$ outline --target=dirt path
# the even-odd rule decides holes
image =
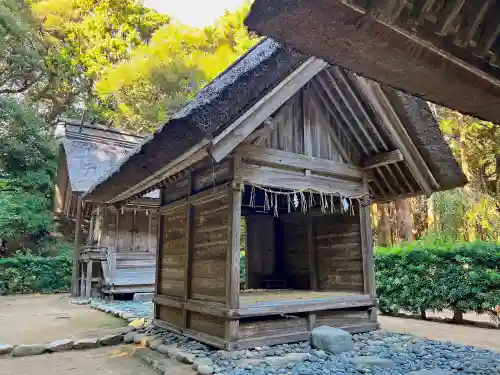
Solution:
[[[0,344],[36,344],[58,339],[97,336],[106,331],[115,329],[124,325],[122,320],[92,309],[87,306],[79,306],[70,304],[68,295],[58,294],[60,295],[21,295],[0,297]]]
[[[2,375],[38,375],[42,373],[53,375],[88,375],[92,374],[107,375],[157,375],[154,371],[138,359],[131,356],[133,352],[134,348],[130,346],[105,348],[83,351],[73,351],[29,357],[19,358],[10,358],[0,359],[0,366]]]
[[[500,352],[500,330],[468,326],[457,325],[430,321],[426,321],[409,318],[392,317],[379,315],[379,320],[381,324],[381,328],[388,331],[403,333],[408,333],[434,340],[446,341],[450,341],[465,345],[476,346]]]

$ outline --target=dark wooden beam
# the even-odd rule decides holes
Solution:
[[[364,158],[361,163],[361,166],[366,169],[370,169],[395,163],[400,162],[404,160],[402,153],[398,150],[392,150],[394,151],[389,151],[372,156]]]
[[[74,250],[72,260],[72,286],[71,293],[72,297],[78,297],[78,268],[80,256],[80,247],[82,240],[82,234],[81,230],[83,201],[80,195],[77,199],[77,211],[76,220],[75,237]],[[83,278],[83,272],[82,275]]]
[[[253,160],[272,165],[283,166],[287,168],[302,170],[308,169],[320,173],[345,177],[351,179],[362,179],[363,175],[363,171],[355,166],[347,164],[313,157],[284,151],[253,146],[242,146],[238,150],[244,160]]]

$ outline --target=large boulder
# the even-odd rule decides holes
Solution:
[[[354,342],[351,334],[348,332],[341,329],[327,326],[321,326],[314,329],[311,333],[311,344],[314,348],[326,351],[335,354],[342,353],[348,351],[354,350]]]

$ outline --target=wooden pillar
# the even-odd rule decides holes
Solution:
[[[317,256],[314,238],[313,216],[308,214],[307,217],[307,222],[308,230],[307,228],[308,244],[308,252],[309,274],[309,289],[314,290],[318,290],[317,263]]]
[[[186,209],[186,214],[187,218],[186,223],[186,242],[184,270],[184,301],[187,301],[191,296],[192,262],[193,233],[193,205],[190,203],[188,203]],[[193,175],[191,170],[188,175],[188,197],[192,195],[193,185]],[[185,329],[188,325],[188,310],[184,308],[183,311],[183,323]]]
[[[155,296],[160,295],[161,293],[161,281],[162,277],[161,275],[163,252],[163,233],[164,219],[163,215],[158,213],[157,222],[157,241],[156,260],[155,283]],[[154,308],[154,319],[159,319],[159,306],[155,301]],[[162,187],[159,192],[160,196],[160,207],[164,206],[164,190]]]
[[[373,238],[372,227],[371,212],[368,197],[363,200],[364,205],[359,207],[360,215],[360,221],[361,241],[362,249],[363,267],[364,289],[364,293],[376,298],[375,270],[374,265]],[[375,306],[371,312],[370,320],[377,322],[377,310]],[[367,188],[367,183],[365,180],[365,185]]]
[[[114,242],[114,253],[119,252],[118,245],[119,247],[119,233],[120,217],[121,211],[117,207],[116,212],[115,231],[114,237],[115,235]],[[104,228],[104,223],[103,226]]]
[[[92,259],[89,259],[87,263],[86,277],[85,290],[85,298],[87,299],[91,297],[92,274],[93,270],[92,271],[93,266],[93,262]]]
[[[229,244],[227,252],[226,265],[226,274],[225,278],[226,286],[226,307],[233,309],[239,308],[240,284],[240,248],[241,226],[241,211],[242,193],[239,187],[235,189],[231,189],[229,203]],[[233,343],[239,339],[239,320],[225,320],[225,337],[227,350],[234,350],[235,348]]]
[[[226,297],[226,307],[233,309],[239,308],[240,280],[240,248],[241,226],[241,213],[242,193],[240,184],[234,180],[229,191],[229,221],[228,246],[226,258],[226,271],[225,275]],[[233,162],[233,178],[237,178],[241,161],[240,155],[235,155]]]
[[[83,202],[81,197],[79,195],[77,202],[77,211],[75,233],[75,239],[73,255],[72,264],[72,283],[71,295],[74,297],[78,296],[78,268],[80,256],[80,246],[82,241],[81,237],[82,237],[81,229],[83,213],[82,215]]]
[[[80,286],[79,295],[80,297],[84,297],[85,295],[85,263],[83,262],[81,262],[81,267],[80,265],[81,270],[80,275]]]

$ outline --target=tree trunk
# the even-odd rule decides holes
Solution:
[[[396,207],[397,213],[396,211],[397,223],[397,230],[399,235],[399,239],[403,241],[410,241],[412,238],[412,227],[409,201],[406,199],[397,199],[396,202]]]
[[[427,229],[430,231],[434,231],[436,230],[435,225],[436,224],[434,208],[434,197],[431,195],[427,200]]]
[[[458,310],[454,310],[454,312],[453,321],[457,323],[462,323],[463,321],[463,311]]]
[[[378,228],[378,240],[379,246],[385,247],[390,245],[390,240],[391,236],[390,231],[390,222],[389,217],[387,211],[387,204],[378,204],[377,207],[379,211],[379,219],[380,217]]]
[[[421,308],[420,311],[420,316],[422,320],[427,320],[426,311],[424,308]]]
[[[418,239],[424,235],[427,230],[427,224],[428,226],[427,217],[427,201],[425,196],[420,196],[412,199],[413,204],[410,206],[411,208],[413,223],[414,239]]]

